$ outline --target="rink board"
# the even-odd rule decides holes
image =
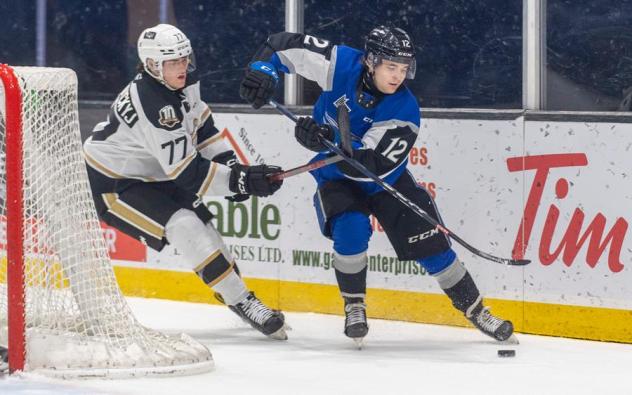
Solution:
[[[632,181],[628,175],[632,135],[629,123],[550,122],[526,121],[521,117],[509,120],[423,119],[420,135],[409,157],[409,171],[434,194],[447,227],[476,247],[499,256],[525,257],[534,262],[526,267],[508,267],[475,257],[458,245],[454,246],[496,313],[510,317],[522,332],[632,343],[632,253],[628,232],[632,202]],[[205,202],[217,216],[214,221],[254,289],[270,303],[285,310],[342,313],[342,307],[331,265],[331,242],[320,234],[312,205],[314,182],[308,174],[287,179],[281,191],[268,199],[257,198],[237,204],[220,199]],[[466,324],[439,289],[435,280],[414,262],[400,262],[376,222],[369,250],[369,314],[373,317],[455,325]],[[159,254],[111,230],[105,230],[112,257],[116,260],[118,277],[126,294],[205,302],[212,301],[211,292],[192,274],[181,258],[181,252],[168,248]],[[215,114],[216,125],[225,127],[225,137],[243,160],[251,164],[264,162],[290,168],[306,162],[311,155],[294,141],[292,124],[282,116],[250,114]]]

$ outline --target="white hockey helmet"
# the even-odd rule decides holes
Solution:
[[[142,63],[144,68],[148,73],[161,82],[165,83],[163,75],[163,62],[165,61],[178,59],[184,57],[189,57],[189,61],[188,72],[193,71],[195,66],[192,47],[189,40],[181,30],[174,26],[167,24],[160,24],[146,29],[140,34],[137,45],[139,58]],[[150,68],[150,59],[153,64],[153,68]]]

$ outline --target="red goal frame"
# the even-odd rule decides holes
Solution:
[[[5,64],[0,64],[0,78],[4,86],[5,98],[6,135],[6,165],[7,241],[7,286],[9,362],[10,373],[24,369],[25,361],[25,311],[24,288],[23,213],[23,174],[22,151],[23,144],[22,131],[22,94],[18,79],[12,68]]]

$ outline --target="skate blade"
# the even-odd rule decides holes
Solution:
[[[352,338],[356,345],[358,349],[358,350],[362,350],[363,346],[363,341],[364,337],[359,337],[357,338]]]
[[[294,329],[286,323],[284,323],[283,329],[286,331],[291,331]]]
[[[287,340],[288,338],[287,334],[284,327],[282,327],[282,328],[273,333],[267,336],[270,338],[276,340]]]
[[[518,345],[520,344],[518,338],[514,335],[516,334],[512,334],[509,338],[503,341],[498,342],[499,344],[510,345]]]

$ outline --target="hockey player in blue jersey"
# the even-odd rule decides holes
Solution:
[[[240,96],[257,108],[267,103],[274,93],[278,71],[298,74],[319,84],[323,91],[313,108],[313,117],[299,117],[295,127],[295,137],[302,146],[317,153],[315,161],[332,155],[321,142],[318,136],[339,143],[340,135],[337,126],[337,107],[346,106],[349,113],[353,144],[352,157],[399,191],[441,223],[438,211],[429,193],[417,184],[406,168],[408,154],[416,139],[420,128],[420,110],[416,99],[404,84],[405,79],[413,79],[416,71],[415,50],[409,35],[403,29],[380,26],[369,32],[363,51],[329,42],[309,35],[283,32],[271,35],[256,53],[240,86]],[[311,172],[317,183],[314,205],[323,235],[333,240],[335,274],[345,305],[345,335],[359,340],[368,333],[365,305],[368,243],[372,233],[369,217],[372,213],[383,227],[400,260],[415,260],[434,276],[455,307],[482,332],[500,341],[508,339],[513,333],[512,323],[492,315],[484,304],[476,284],[452,248],[449,239],[420,218],[404,205],[346,162],[342,161]]]

